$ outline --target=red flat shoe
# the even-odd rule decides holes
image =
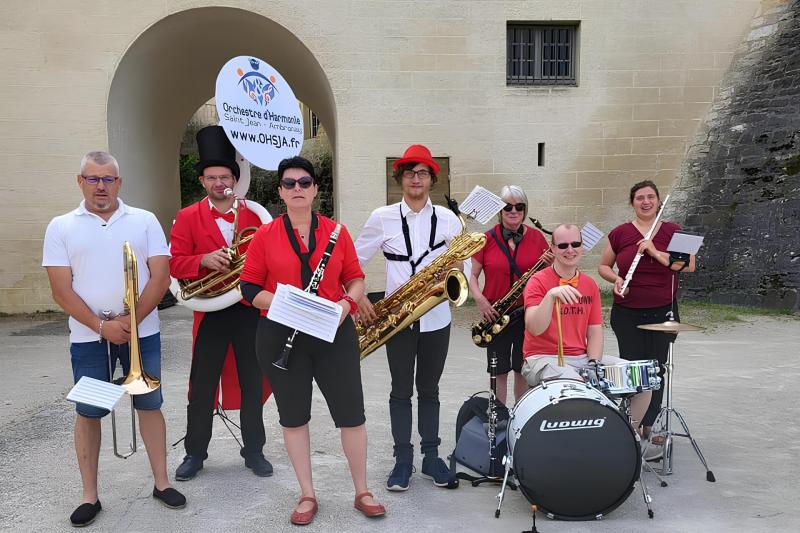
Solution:
[[[298,506],[304,502],[312,502],[313,506],[310,511],[304,512],[293,511],[290,518],[290,522],[295,525],[307,525],[311,523],[317,513],[318,509],[317,500],[313,497],[302,497],[298,502]]]
[[[386,514],[386,510],[384,506],[380,504],[367,504],[363,503],[363,499],[368,496],[370,497],[374,497],[372,493],[368,491],[366,491],[356,495],[354,503],[354,508],[361,512],[365,517],[372,518],[383,516]]]

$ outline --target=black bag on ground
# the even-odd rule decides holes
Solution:
[[[503,475],[504,469],[502,461],[507,451],[506,435],[509,416],[508,410],[502,403],[495,401],[495,407],[497,415],[496,440],[496,452],[493,464],[490,460],[488,429],[489,416],[488,412],[489,398],[478,395],[486,393],[480,392],[473,395],[465,401],[459,410],[456,422],[456,446],[451,458],[451,471],[455,471],[455,462],[464,466],[484,476],[498,477]],[[461,478],[469,479],[472,477],[465,474],[458,474]]]

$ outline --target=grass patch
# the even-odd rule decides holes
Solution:
[[[745,307],[682,299],[678,303],[682,322],[710,329],[723,324],[734,324],[738,322],[745,322],[747,318],[764,316],[771,317],[784,317],[794,320],[800,320],[800,314],[786,309],[770,309],[754,307]],[[611,305],[613,301],[613,296],[610,288],[603,288],[601,291],[604,319],[608,323]]]

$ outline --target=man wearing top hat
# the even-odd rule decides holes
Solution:
[[[435,307],[409,327],[393,336],[385,345],[391,374],[390,415],[394,447],[395,465],[387,481],[387,489],[394,491],[404,491],[408,489],[413,467],[413,447],[411,443],[413,387],[416,383],[418,399],[418,428],[421,438],[420,449],[423,455],[421,473],[439,487],[456,488],[459,481],[439,456],[439,381],[443,371],[448,349],[451,317],[448,301]],[[447,250],[451,240],[461,231],[460,221],[451,210],[431,203],[429,193],[440,169],[425,146],[413,145],[406,149],[404,156],[393,163],[394,178],[402,188],[403,198],[400,202],[379,208],[372,212],[355,244],[360,263],[365,266],[377,251],[381,250],[386,260],[386,295],[390,294]],[[369,323],[377,317],[369,300],[365,297],[358,304],[359,319]]]
[[[191,479],[202,469],[212,432],[212,420],[218,400],[218,386],[222,380],[222,406],[227,409],[239,409],[243,446],[240,453],[245,460],[245,466],[261,477],[273,475],[273,468],[261,452],[266,441],[262,415],[264,402],[271,392],[259,368],[255,351],[255,336],[259,311],[242,300],[226,308],[211,312],[195,311],[193,329],[193,353],[189,387],[189,403],[187,409],[186,456],[176,471],[176,480],[183,481]],[[235,150],[221,126],[208,126],[196,133],[200,160],[195,167],[201,184],[208,196],[178,212],[170,236],[170,273],[173,278],[192,280],[201,278],[212,272],[229,273],[230,262],[227,250],[235,238],[235,232],[247,227],[260,226],[263,220],[247,206],[246,202],[236,200],[232,192],[240,176],[240,168],[235,159]],[[238,220],[234,228],[234,209],[238,209]],[[239,253],[246,253],[246,244],[238,248]]]

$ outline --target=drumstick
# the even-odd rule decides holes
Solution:
[[[564,359],[563,336],[561,322],[561,311],[560,300],[556,298],[557,331],[558,329],[558,366],[563,368],[564,364]]]

